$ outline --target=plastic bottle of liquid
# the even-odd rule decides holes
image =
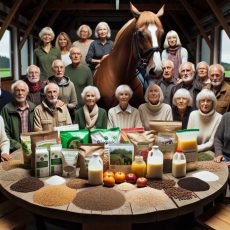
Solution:
[[[90,160],[89,159],[88,170],[88,180],[89,184],[94,185],[99,185],[103,183],[103,163],[101,158],[98,153],[94,153]]]
[[[138,177],[145,177],[146,175],[146,164],[144,160],[143,161],[143,156],[135,156],[135,159],[132,164],[131,169],[132,173],[133,173]]]
[[[177,149],[173,156],[172,165],[172,175],[177,178],[186,176],[186,158],[183,152],[181,151],[183,150]]]
[[[146,177],[149,178],[162,178],[163,174],[163,153],[160,151],[158,146],[154,145],[151,151],[149,151],[147,161],[147,173]]]

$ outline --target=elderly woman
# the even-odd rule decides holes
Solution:
[[[111,108],[108,113],[108,122],[107,127],[110,128],[116,127],[123,128],[134,128],[141,127],[143,126],[140,118],[139,111],[135,108],[130,105],[129,102],[132,97],[133,93],[132,89],[127,85],[121,85],[119,86],[118,86],[115,92],[115,95],[119,103],[116,107]]]
[[[215,108],[216,106],[217,100],[213,92],[207,89],[203,89],[197,96],[196,100],[198,109],[190,113],[187,129],[192,129],[196,128],[199,129],[199,132],[197,140],[198,144],[198,152],[200,152],[208,150],[213,150],[214,138],[215,133],[219,124],[221,120],[222,115],[217,112],[216,112]]]
[[[76,33],[79,38],[80,39],[76,41],[71,45],[74,47],[76,47],[80,49],[82,56],[81,62],[84,64],[86,64],[86,63],[85,59],[88,52],[89,47],[93,40],[89,38],[92,36],[92,32],[91,28],[87,25],[83,24],[77,29]]]
[[[182,123],[182,129],[186,129],[187,127],[189,116],[192,111],[193,111],[192,104],[192,98],[188,90],[183,88],[181,88],[176,91],[173,97],[172,103],[173,103],[172,109],[173,119],[175,121],[181,121]]]
[[[97,66],[98,65],[99,65],[102,60],[104,56],[110,53],[112,49],[113,43],[109,38],[111,37],[111,31],[109,25],[105,22],[99,22],[95,29],[95,38],[96,36],[97,40],[93,41],[90,45],[88,52],[86,56],[86,61],[89,65],[92,71],[94,71]]]
[[[45,27],[40,31],[39,36],[42,42],[42,45],[34,50],[34,64],[36,64],[39,68],[40,66],[41,74],[41,79],[44,80],[48,80],[46,79],[50,76],[52,76],[52,72],[51,65],[52,67],[52,62],[57,59],[61,59],[61,54],[59,49],[55,47],[53,47],[51,43],[55,36],[53,30],[49,27]]]
[[[71,64],[71,60],[69,56],[70,54],[70,50],[72,43],[69,37],[65,32],[61,32],[57,37],[56,39],[55,46],[56,47],[60,50],[61,54],[61,59],[64,63],[66,67],[68,65]]]
[[[171,121],[172,119],[172,113],[171,106],[165,103],[163,103],[164,97],[161,89],[158,85],[154,84],[151,84],[147,89],[145,95],[145,99],[146,103],[140,105],[138,109],[140,114],[141,119],[145,130],[149,130],[149,124],[150,120],[164,120]]]
[[[173,61],[174,65],[174,76],[177,80],[179,78],[179,74],[178,70],[180,65],[183,63],[188,61],[188,53],[186,49],[182,47],[180,39],[176,31],[172,30],[166,34],[166,37],[164,43],[164,49],[162,53],[162,61],[166,59]]]
[[[79,124],[79,129],[89,129],[97,128],[106,129],[107,127],[107,114],[105,110],[101,108],[98,107],[96,103],[100,98],[100,93],[97,87],[93,86],[88,86],[83,89],[81,95],[85,103],[86,104],[75,112],[75,116],[74,123]]]

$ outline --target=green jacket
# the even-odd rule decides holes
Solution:
[[[16,112],[17,107],[15,106],[14,101],[12,101],[4,106],[1,112],[1,114],[4,120],[5,126],[5,130],[7,135],[10,140],[10,152],[20,148],[21,146],[20,142],[21,126],[21,122],[20,117],[17,111]],[[33,131],[34,115],[34,109],[36,105],[29,101],[27,101],[29,105],[29,111],[28,124],[29,128],[28,132]]]

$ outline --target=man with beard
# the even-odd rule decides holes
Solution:
[[[171,60],[165,59],[167,60],[163,60],[162,63],[163,74],[162,75],[163,77],[158,84],[162,90],[164,97],[164,103],[170,104],[172,99],[171,97],[171,93],[172,89],[176,84],[176,80],[174,77],[174,64]]]
[[[210,78],[209,80],[208,72],[209,66],[207,62],[203,61],[202,61],[198,63],[196,67],[196,78],[197,84],[198,84],[200,88],[202,88],[210,83]]]
[[[226,82],[224,80],[224,68],[222,65],[218,64],[214,64],[209,67],[209,69],[208,73],[210,80],[212,82],[205,87],[213,91],[217,99],[216,111],[222,114],[223,114],[226,112],[230,111],[230,85]]]
[[[39,105],[42,101],[44,99],[44,95],[43,91],[44,87],[44,82],[40,80],[40,69],[38,66],[34,65],[30,65],[27,69],[27,77],[25,80],[29,88],[29,92],[27,96],[27,99],[34,103],[34,104]]]
[[[70,58],[72,62],[72,63],[67,66],[66,65],[65,72],[66,76],[68,76],[73,83],[74,84],[77,96],[78,103],[77,108],[79,108],[83,106],[84,104],[84,102],[81,96],[81,94],[84,88],[89,85],[93,85],[93,82],[92,73],[89,67],[81,62],[82,60],[82,56],[81,51],[80,49],[76,47],[72,47],[70,50]]]
[[[71,118],[68,110],[64,102],[58,99],[59,93],[59,88],[57,84],[53,83],[50,83],[45,86],[44,90],[45,98],[40,105],[37,106],[34,111],[34,131],[51,131],[55,128],[54,127],[72,124]]]
[[[19,80],[12,84],[11,89],[13,96],[13,100],[4,106],[1,113],[4,120],[6,133],[10,141],[10,150],[11,152],[21,147],[20,140],[20,134],[25,132],[29,132],[33,130],[33,126],[34,112],[35,104],[29,101],[27,101],[27,97],[29,90],[28,86],[24,81],[20,80]]]
[[[180,77],[182,81],[178,84],[173,87],[172,90],[171,99],[172,101],[173,96],[178,89],[183,88],[187,89],[189,92],[192,98],[193,103],[192,106],[193,109],[197,109],[196,106],[196,98],[197,94],[201,91],[201,89],[197,84],[195,80],[195,67],[193,63],[189,62],[185,62],[180,65],[179,70]],[[172,103],[171,104],[172,106]]]

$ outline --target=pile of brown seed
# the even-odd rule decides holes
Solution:
[[[5,161],[1,163],[2,169],[6,171],[16,168],[19,168],[24,166],[23,162],[20,160],[8,160],[10,161]]]
[[[171,198],[177,199],[180,200],[188,200],[194,198],[192,197],[197,197],[194,193],[185,189],[178,187],[170,187],[172,188],[167,188],[164,190],[167,195]]]
[[[74,189],[78,189],[86,187],[90,186],[89,185],[87,180],[81,179],[75,178],[77,179],[70,179],[67,183],[66,181],[66,186],[68,186],[70,188]]]
[[[37,178],[33,177],[27,177],[18,181],[10,186],[10,189],[17,192],[27,193],[28,192],[32,192],[37,190],[44,186],[44,182],[43,182]]]
[[[104,211],[112,210],[120,207],[124,204],[125,200],[125,197],[119,192],[111,188],[99,187],[98,185],[98,187],[81,191],[79,192],[73,202],[75,205],[83,209],[89,210]]]
[[[30,176],[30,171],[25,169],[20,168],[16,168],[8,171],[1,170],[0,173],[0,180],[9,181],[17,181]]]
[[[180,179],[177,183],[180,187],[191,191],[204,191],[209,190],[210,186],[208,183],[198,178],[192,177],[188,177]]]
[[[220,163],[217,163],[213,161],[200,161],[198,162],[197,163],[197,169],[210,171],[211,172],[215,172],[220,171],[221,167]]]
[[[174,180],[168,179],[160,179],[158,180],[154,179],[156,180],[152,179],[148,179],[148,183],[147,185],[152,188],[154,188],[160,190],[170,188],[174,186],[175,186],[176,182]]]
[[[33,198],[34,202],[45,206],[59,206],[69,204],[73,200],[77,193],[76,190],[66,187],[68,186],[62,185],[52,185],[50,186],[46,186],[40,189],[34,193]]]

